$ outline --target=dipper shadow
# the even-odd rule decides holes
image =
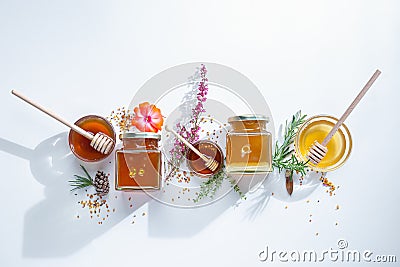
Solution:
[[[78,202],[84,200],[89,200],[91,194],[95,193],[95,189],[82,190],[71,193],[68,182],[74,175],[83,172],[79,165],[83,164],[91,174],[100,169],[104,170],[113,169],[112,159],[108,158],[99,163],[93,164],[84,163],[75,158],[69,149],[67,131],[51,137],[43,141],[35,149],[30,149],[4,139],[0,138],[0,150],[29,161],[31,172],[34,178],[44,186],[44,194],[45,198],[27,211],[24,217],[24,233],[22,255],[26,258],[44,258],[65,257],[79,250],[123,220],[150,199],[144,194],[136,194],[129,197],[131,202],[135,204],[133,209],[126,203],[128,195],[117,192],[110,192],[107,197],[103,197],[109,207],[110,213],[103,207],[101,216],[97,217],[97,213],[91,220],[88,208],[83,208]],[[110,180],[110,187],[114,182]],[[102,220],[103,216],[107,219]]]

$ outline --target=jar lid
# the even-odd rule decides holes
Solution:
[[[159,133],[149,132],[127,132],[122,134],[122,139],[139,138],[146,139],[156,139],[160,140],[161,139],[161,135]]]
[[[233,116],[228,118],[228,122],[243,121],[249,121],[253,120],[269,122],[269,117],[265,116],[266,115],[256,114],[243,114],[245,115]]]

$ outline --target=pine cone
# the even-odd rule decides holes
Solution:
[[[110,186],[109,183],[108,175],[107,175],[102,171],[97,171],[94,181],[94,185],[96,189],[96,192],[100,195],[104,195],[108,194]]]

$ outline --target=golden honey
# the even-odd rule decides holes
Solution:
[[[103,154],[95,149],[90,145],[91,141],[85,137],[74,131],[70,129],[69,138],[69,143],[71,150],[75,156],[83,161],[92,162],[98,161],[104,159],[113,151],[114,145],[108,154]],[[112,125],[104,118],[96,115],[88,115],[78,120],[75,124],[94,135],[99,132],[101,132],[110,137],[114,140],[115,145],[116,135]]]
[[[155,189],[160,189],[161,185],[161,153],[158,146],[160,135],[155,133],[150,133],[145,132],[141,133],[127,133],[122,136],[123,148],[116,151],[116,165],[115,186],[116,190],[128,191],[132,190]]]
[[[306,155],[313,144],[315,140],[321,143],[336,123],[337,119],[331,116],[320,115],[311,118],[304,123],[297,133],[295,141],[296,153],[300,160],[307,161]],[[339,168],[347,159],[350,154],[352,146],[352,142],[350,133],[346,126],[343,124],[335,134],[327,145],[328,151],[325,157],[320,162],[317,166],[309,163],[314,170],[323,171],[330,171]]]
[[[201,140],[194,143],[193,146],[198,150],[204,155],[218,162],[218,167],[213,171],[207,168],[204,160],[199,157],[195,152],[189,149],[187,153],[187,163],[190,169],[201,177],[207,177],[214,174],[219,172],[222,167],[223,163],[223,154],[221,149],[216,143],[206,140]]]
[[[226,141],[226,168],[229,173],[250,173],[267,172],[271,171],[272,163],[272,136],[266,129],[268,118],[262,115],[243,115],[241,116],[235,116],[228,119],[231,129],[227,134]]]

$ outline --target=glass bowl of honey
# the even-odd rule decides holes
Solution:
[[[208,177],[219,172],[223,165],[224,158],[222,150],[216,143],[208,140],[200,140],[192,144],[198,150],[204,155],[215,160],[218,164],[218,167],[213,171],[212,171],[206,167],[204,160],[199,157],[193,150],[187,149],[186,158],[187,165],[191,171],[195,172],[199,177],[204,178]]]
[[[318,115],[310,118],[299,128],[295,138],[295,148],[296,156],[301,160],[305,162],[308,161],[306,155],[316,139],[320,143],[321,143],[339,119],[328,115]],[[335,170],[342,166],[346,162],[350,155],[352,148],[352,137],[346,125],[342,123],[342,125],[335,134],[327,145],[328,151],[325,157],[321,160],[319,164],[315,165],[310,162],[308,164],[312,170],[317,171],[326,172]]]
[[[99,132],[101,132],[112,138],[114,140],[114,144],[112,148],[108,154],[103,154],[89,145],[91,141],[83,136],[72,130],[70,130],[69,135],[69,145],[71,150],[76,157],[83,161],[88,162],[95,162],[104,159],[109,156],[113,150],[115,145],[116,139],[116,135],[112,125],[104,118],[100,116],[94,115],[89,115],[84,117],[83,117],[76,121],[75,124],[85,130],[93,134],[93,135]]]

